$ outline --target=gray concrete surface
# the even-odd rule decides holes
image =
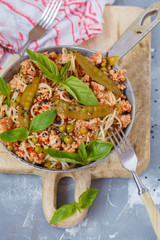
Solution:
[[[137,189],[132,179],[100,179],[92,182],[92,187],[99,188],[100,190],[97,197],[83,222],[73,228],[67,229],[59,229],[49,226],[43,214],[42,205],[42,181],[40,177],[28,175],[0,174],[0,240],[85,240],[108,240],[112,239],[117,240],[155,240],[157,239],[153,230],[146,212],[137,193]],[[141,177],[145,185],[149,188],[154,201],[160,210],[160,120],[160,39],[160,24],[152,32],[151,87],[151,162],[148,169]],[[74,183],[71,179],[62,179],[60,183],[58,192],[59,206],[67,202],[71,202],[73,197]],[[117,0],[114,5],[131,5],[145,8],[155,2],[151,0]],[[66,201],[61,198],[63,189],[65,189]]]

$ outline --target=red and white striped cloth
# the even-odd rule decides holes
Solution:
[[[112,4],[115,0],[62,0],[63,2],[55,20],[55,23],[51,31],[49,32],[41,39],[32,43],[29,47],[30,49],[35,51],[39,48],[43,47],[68,44],[71,45],[78,44],[88,39],[102,31],[102,26],[103,20],[102,15],[105,4]],[[17,52],[20,47],[27,41],[29,31],[34,27],[41,15],[49,1],[50,0],[0,0],[0,69],[2,69],[14,52]]]

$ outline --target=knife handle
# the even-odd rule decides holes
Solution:
[[[9,68],[9,67],[13,65],[21,56],[17,54],[14,54],[9,61],[1,71],[0,69],[0,78]]]
[[[154,203],[150,195],[149,191],[146,192],[140,195],[141,198],[144,204],[149,216],[151,222],[158,239],[159,240],[160,240],[160,213]]]

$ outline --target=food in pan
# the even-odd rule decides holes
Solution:
[[[112,144],[108,142],[107,133],[110,129],[116,127],[125,128],[131,123],[131,117],[130,113],[132,108],[124,93],[125,87],[123,83],[125,80],[126,70],[114,70],[112,66],[117,61],[117,57],[106,58],[100,53],[93,54],[91,57],[87,58],[76,52],[68,51],[65,47],[60,55],[54,52],[37,53],[27,50],[30,59],[23,61],[19,71],[8,84],[0,77],[0,138],[7,147],[11,151],[20,158],[28,162],[52,169],[68,169],[83,165],[102,159],[108,155],[112,148]]]

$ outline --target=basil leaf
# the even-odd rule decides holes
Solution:
[[[86,164],[87,156],[87,152],[85,148],[85,144],[82,140],[81,143],[78,149],[78,153],[85,164]]]
[[[18,128],[7,131],[0,134],[0,139],[5,142],[14,142],[21,141],[25,140],[28,136],[30,132],[25,128],[23,127],[19,128]]]
[[[81,208],[79,204],[80,203],[78,203],[73,199],[74,204],[77,210],[81,213]]]
[[[71,163],[78,164],[83,164],[79,155],[75,153],[71,153],[57,150],[55,149],[50,148],[48,149],[43,150],[44,153],[48,154],[55,159],[59,161],[60,161]]]
[[[32,61],[33,62],[38,66],[39,66],[41,70],[46,76],[48,78],[51,80],[58,82],[59,75],[59,71],[55,63],[50,59],[46,56],[40,53],[34,52],[28,49],[26,50],[27,52],[29,57]]]
[[[10,100],[10,95],[8,95],[6,101],[5,99],[5,103],[9,106]]]
[[[68,69],[70,65],[70,61],[69,60],[61,70],[60,73],[60,77],[62,81],[64,79]]]
[[[90,189],[86,191],[80,195],[78,205],[82,208],[87,208],[91,206],[93,201],[94,201],[95,198],[99,190],[100,189]]]
[[[79,198],[79,202],[78,203],[73,199],[74,204],[67,204],[62,206],[57,210],[56,210],[51,219],[49,223],[50,225],[53,224],[57,223],[73,215],[76,211],[76,208],[81,214],[81,208],[87,208],[91,206],[99,190],[100,189],[89,189],[81,194]]]
[[[54,121],[56,117],[56,111],[54,110],[49,110],[44,112],[40,114],[39,113],[36,117],[35,116],[32,120],[30,124],[30,132],[36,132],[44,130],[50,126]]]
[[[88,156],[87,158],[87,162],[91,161],[95,161],[100,160],[106,157],[110,152],[113,146],[113,144],[109,142],[99,141],[94,140],[90,142],[87,148],[87,152]]]
[[[0,91],[6,98],[9,94],[10,96],[10,91],[8,86],[4,79],[0,77]]]
[[[96,97],[86,84],[85,85],[82,81],[75,77],[72,76],[68,78],[62,84],[67,91],[80,103],[84,105],[98,105],[98,101]]]
[[[67,204],[62,206],[57,210],[56,210],[51,219],[49,223],[50,225],[53,224],[57,223],[71,216],[76,212],[76,208],[74,204]]]
[[[10,99],[10,95],[11,93],[7,84],[4,79],[0,77],[0,92],[6,97],[8,98],[5,100],[5,103],[9,106]]]

